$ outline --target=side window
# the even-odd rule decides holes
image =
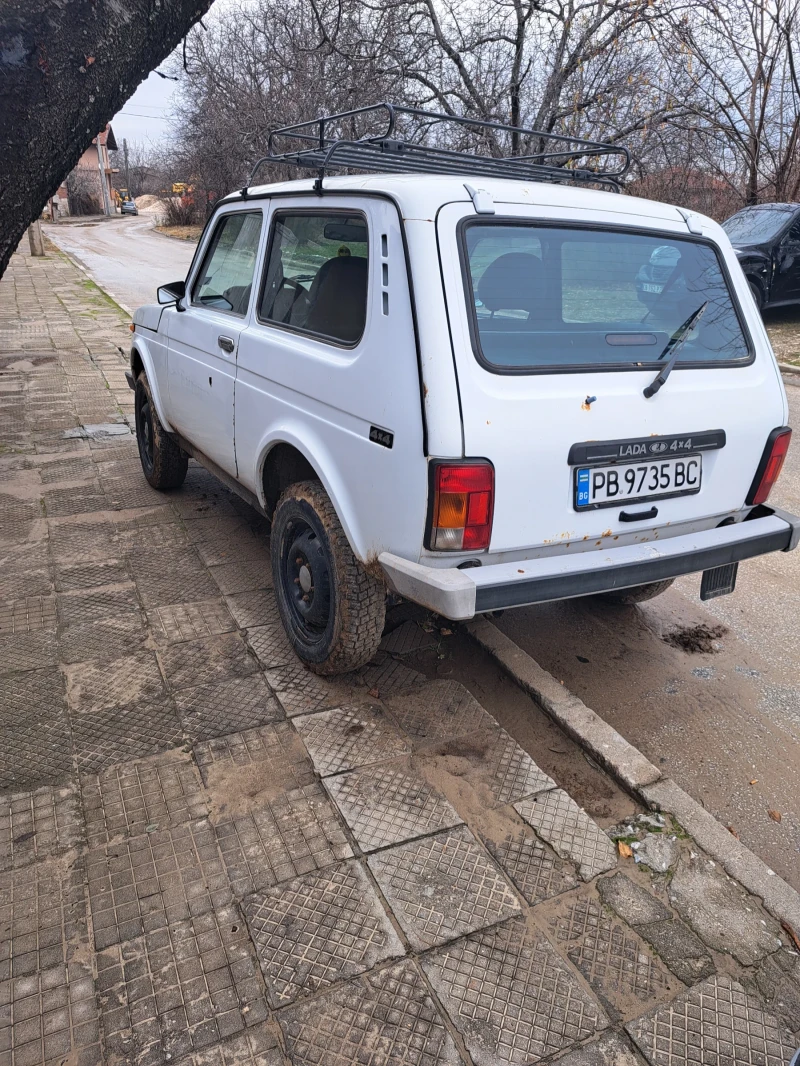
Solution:
[[[366,319],[368,260],[368,233],[365,216],[353,213],[281,213],[275,215],[258,312],[260,321],[280,324],[348,345],[356,343],[362,336]]]
[[[240,315],[246,314],[250,298],[254,269],[262,223],[261,212],[240,212],[226,215],[218,222],[193,288],[192,300],[193,304]]]

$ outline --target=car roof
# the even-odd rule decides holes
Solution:
[[[642,198],[582,187],[544,182],[536,182],[446,175],[364,174],[348,176],[324,177],[323,193],[355,193],[390,196],[397,202],[405,219],[434,219],[439,209],[446,203],[472,201],[466,186],[488,192],[496,204],[504,203],[537,206],[561,207],[578,211],[601,211],[633,216],[645,223],[649,219],[685,224],[685,218],[675,206]],[[247,190],[247,199],[308,193],[315,193],[315,178],[253,186]],[[242,201],[242,189],[224,198],[223,203]]]

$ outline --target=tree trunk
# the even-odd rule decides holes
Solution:
[[[90,143],[145,78],[172,50],[209,7],[213,0],[2,0],[0,7],[0,278],[29,223],[35,219]]]

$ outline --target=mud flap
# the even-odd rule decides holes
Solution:
[[[735,588],[738,569],[738,562],[703,571],[700,593],[700,599],[704,601],[732,593]]]

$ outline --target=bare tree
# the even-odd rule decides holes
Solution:
[[[800,2],[796,0],[702,0],[694,5],[671,11],[670,32],[663,37],[665,62],[680,68],[691,103],[696,157],[745,204],[796,197],[800,185],[800,174],[795,159],[800,131],[800,88],[797,77],[797,25]]]

